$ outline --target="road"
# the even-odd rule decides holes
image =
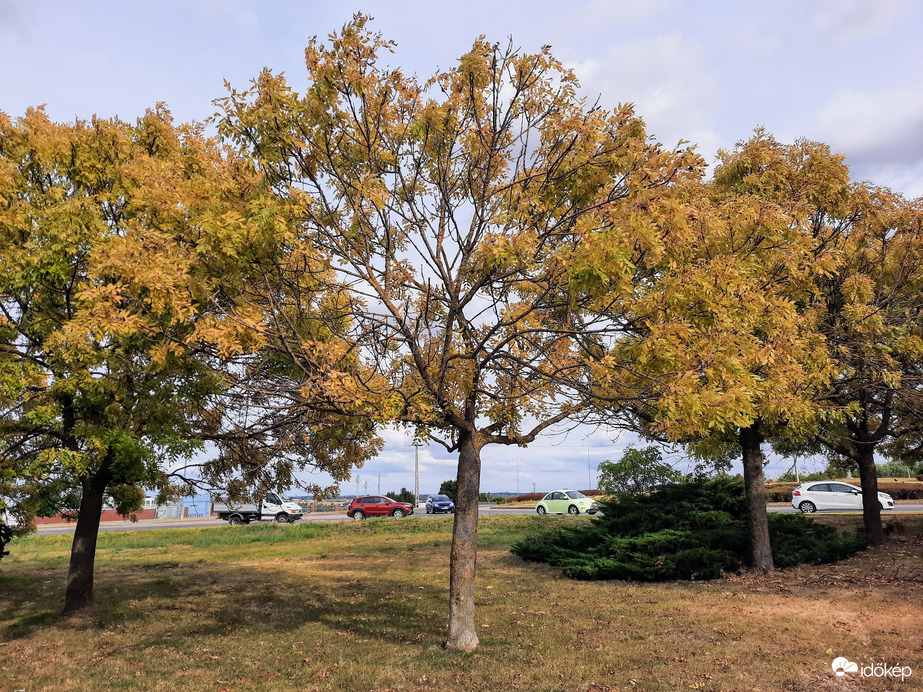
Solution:
[[[133,531],[157,529],[214,527],[228,525],[225,521],[212,518],[188,518],[181,520],[142,520],[135,523],[129,522],[104,522],[100,527],[100,531]],[[480,516],[490,516],[514,514],[534,514],[534,507],[525,507],[505,508],[500,506],[482,503],[479,507]],[[302,522],[327,522],[350,521],[343,511],[338,513],[321,513],[304,515]],[[886,518],[895,514],[923,512],[923,503],[899,503],[896,509],[883,512],[882,516]],[[55,524],[39,526],[37,533],[42,534],[52,534],[73,533],[75,524]],[[776,504],[769,507],[769,512],[790,513],[798,511],[789,505]],[[428,515],[421,509],[418,514],[414,514],[410,519],[417,518],[424,520],[441,515]],[[855,511],[854,512],[822,512],[819,514],[861,514]]]
[[[134,522],[127,521],[103,522],[100,526],[100,531],[132,531],[158,529],[215,527],[228,525],[226,521],[213,518],[196,518],[177,520],[151,519]],[[479,514],[483,516],[513,514],[534,514],[534,508],[529,507],[500,509],[497,505],[489,505],[483,502],[479,507]],[[303,516],[301,522],[328,522],[351,521],[344,512],[307,514]],[[70,524],[52,524],[39,526],[37,533],[42,534],[51,534],[74,533],[74,524]],[[424,510],[420,508],[419,513],[415,513],[411,518],[427,519],[443,515],[427,515]]]
[[[923,504],[915,501],[897,501],[895,509],[882,511],[882,517],[886,519],[890,516],[897,514],[910,513],[918,513],[923,512]],[[800,511],[787,503],[783,504],[777,503],[769,506],[768,511],[782,513],[797,513]],[[861,511],[857,510],[848,510],[842,511],[826,510],[817,513],[817,515],[828,514],[850,514],[861,515]]]

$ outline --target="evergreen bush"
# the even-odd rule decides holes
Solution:
[[[576,579],[624,579],[640,581],[664,581],[678,579],[710,579],[741,569],[749,540],[743,482],[738,479],[721,478],[688,481],[662,487],[650,495],[631,496],[599,501],[603,514],[590,522],[531,534],[513,545],[512,552],[526,560],[544,562],[560,567],[566,576]],[[773,558],[779,568],[806,562],[823,563],[843,559],[865,546],[860,535],[845,535],[806,516],[775,514],[769,516]]]

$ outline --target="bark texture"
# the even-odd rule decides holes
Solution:
[[[460,439],[457,481],[458,487],[450,561],[450,595],[448,637],[445,648],[472,651],[479,645],[476,629],[474,592],[477,550],[476,540],[478,521],[478,508],[480,473],[480,450],[473,433],[463,432]]]
[[[74,535],[65,595],[64,614],[69,614],[92,608],[94,599],[94,575],[96,547],[105,490],[109,480],[108,470],[102,469],[94,475],[85,477],[82,484],[83,492]]]
[[[865,530],[871,545],[876,546],[885,545],[886,539],[881,519],[881,507],[878,495],[877,471],[874,458],[874,444],[864,444],[860,443],[857,447],[858,454],[856,459],[859,468],[863,506],[863,521]]]
[[[755,421],[750,427],[740,429],[739,438],[742,453],[746,494],[747,516],[751,542],[748,554],[749,566],[755,571],[767,573],[774,569],[769,532],[761,445],[763,441],[759,421]]]

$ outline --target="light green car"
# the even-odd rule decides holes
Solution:
[[[547,513],[577,515],[583,513],[594,514],[599,510],[596,502],[576,490],[561,489],[549,493],[536,505],[536,510],[539,515],[543,515]]]

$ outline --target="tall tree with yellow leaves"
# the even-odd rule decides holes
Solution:
[[[65,598],[65,612],[77,612],[93,604],[95,550],[101,510],[108,497],[124,514],[140,507],[144,487],[166,487],[170,482],[167,465],[192,457],[207,440],[216,444],[217,457],[203,465],[201,477],[223,477],[242,471],[252,484],[290,482],[293,469],[313,461],[312,446],[325,461],[326,442],[314,440],[307,422],[283,411],[252,385],[254,375],[268,371],[257,326],[262,315],[242,307],[230,321],[218,307],[233,304],[252,270],[277,243],[274,203],[260,177],[244,158],[204,137],[196,126],[174,126],[168,112],[159,106],[133,124],[101,119],[56,125],[37,109],[14,122],[0,112],[0,406],[0,476],[5,486],[27,496],[41,491],[43,484],[72,489],[79,504]],[[339,450],[331,455],[340,461],[351,453]]]
[[[688,218],[685,243],[672,248],[669,265],[654,278],[654,288],[636,302],[638,334],[618,346],[617,360],[635,362],[639,375],[649,381],[648,398],[633,407],[648,433],[686,444],[703,457],[734,450],[743,462],[751,540],[749,560],[751,568],[765,573],[773,569],[764,490],[762,445],[769,435],[805,440],[833,412],[817,398],[836,373],[822,333],[823,301],[816,284],[833,274],[840,260],[823,234],[815,234],[813,220],[817,207],[831,199],[842,199],[848,191],[848,176],[841,160],[822,145],[805,141],[785,146],[759,129],[750,140],[740,143],[732,152],[721,152],[712,182],[689,184],[685,189]]]
[[[854,186],[842,203],[818,209],[814,219],[818,235],[825,236],[840,258],[837,272],[817,282],[823,298],[822,330],[832,359],[837,363],[837,376],[823,392],[822,402],[842,409],[845,415],[821,427],[815,438],[829,450],[858,467],[862,487],[864,528],[874,546],[885,543],[874,455],[889,446],[894,450],[923,433],[923,206],[885,189],[863,184]]]
[[[405,425],[458,454],[458,491],[450,564],[448,647],[471,651],[479,644],[473,617],[481,451],[487,444],[526,445],[549,427],[580,412],[594,396],[585,363],[612,345],[626,327],[615,304],[631,298],[646,260],[663,256],[664,237],[657,220],[673,213],[664,193],[679,180],[699,174],[701,160],[689,151],[666,151],[650,141],[641,121],[627,105],[608,113],[576,97],[577,81],[546,49],[531,55],[478,40],[456,66],[422,83],[396,69],[381,68],[379,53],[393,46],[366,29],[367,18],[359,15],[325,45],[313,40],[306,50],[308,81],[304,94],[295,93],[283,77],[264,71],[247,92],[232,92],[221,103],[220,133],[250,148],[298,225],[292,263],[269,299],[276,318],[265,338],[313,373],[300,388],[320,409]],[[305,282],[325,284],[328,298],[314,329],[332,334],[336,350],[317,343],[311,330],[297,329],[286,316],[298,313],[295,297]],[[319,252],[333,268],[332,278],[301,271],[300,252]],[[357,365],[347,377],[334,365],[351,358]]]

